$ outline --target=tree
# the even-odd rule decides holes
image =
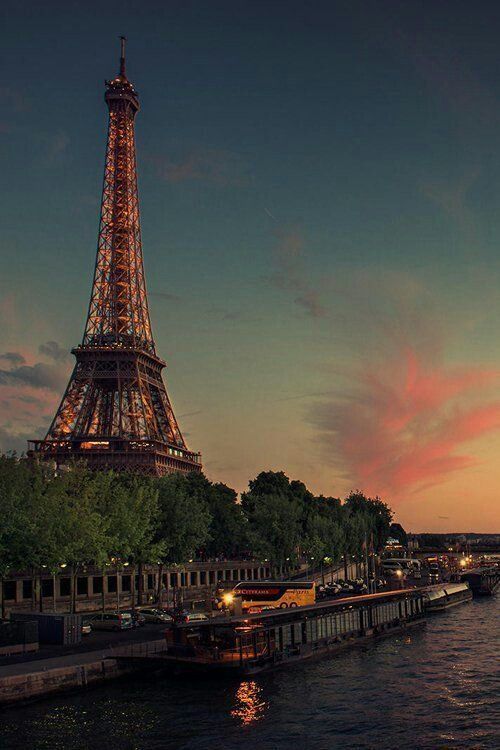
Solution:
[[[300,508],[289,501],[281,495],[274,495],[256,496],[252,494],[251,500],[252,508],[248,515],[248,533],[251,547],[256,555],[269,558],[275,565],[281,568],[289,561],[294,561],[297,556],[297,550],[300,540]]]
[[[154,537],[158,518],[158,491],[152,478],[133,474],[108,472],[96,474],[98,502],[98,508],[104,524],[106,560],[114,565],[117,578],[117,610],[120,606],[120,591],[123,568],[130,566],[132,584],[131,589],[133,606],[135,606],[135,572],[138,565],[139,576],[138,601],[142,603],[143,584],[142,579],[142,566],[146,563],[157,563],[163,551],[163,544]]]
[[[53,552],[54,543],[50,529],[53,525],[47,520],[50,515],[45,490],[47,480],[44,468],[15,456],[0,455],[0,577],[4,578],[10,570],[32,570],[32,604],[36,603],[36,571],[40,571],[42,566]],[[2,614],[4,614],[3,589],[2,584]]]
[[[373,542],[375,550],[380,550],[384,545],[388,537],[392,516],[392,512],[388,506],[378,498],[367,498],[361,491],[357,490],[350,493],[345,502],[344,506],[345,510],[349,516],[358,518],[364,528],[364,531],[369,539],[373,536]]]
[[[248,523],[248,536],[251,547],[256,554],[267,557],[281,569],[286,562],[296,560],[303,531],[303,510],[300,498],[303,485],[299,488],[291,485],[289,480],[283,472],[269,472],[260,473],[256,479],[249,482],[250,491],[242,496],[242,508]]]
[[[158,582],[157,598],[161,601],[161,591],[164,565],[182,565],[194,557],[196,551],[208,543],[210,519],[206,500],[202,497],[208,482],[204,477],[197,477],[176,473],[159,478],[156,485],[158,490],[158,515],[155,540],[162,544]]]
[[[280,567],[305,559],[320,562],[326,557],[337,560],[344,554],[347,575],[347,559],[363,560],[372,542],[375,550],[382,549],[390,532],[404,539],[404,530],[397,523],[391,526],[392,511],[379,497],[370,498],[358,490],[351,492],[344,502],[332,497],[314,496],[301,481],[289,479],[283,472],[263,471],[251,482],[239,505],[235,490],[221,483],[213,484],[202,473],[174,474],[159,478],[112,472],[92,472],[77,464],[55,477],[49,464],[37,464],[30,460],[0,455],[0,583],[13,570],[32,569],[34,605],[43,569],[55,575],[62,565],[70,567],[72,586],[72,611],[75,607],[77,575],[88,564],[101,566],[104,577],[106,565],[114,564],[117,574],[117,607],[119,603],[120,577],[124,566],[130,566],[132,600],[135,606],[135,569],[139,569],[138,602],[142,601],[142,565],[159,562],[158,587],[161,591],[162,565],[183,565],[197,555],[227,558],[248,550]]]
[[[163,542],[164,547],[162,556],[165,562],[175,564],[184,563],[193,557],[197,549],[208,542],[210,518],[207,503],[198,492],[199,484],[192,479],[192,475],[187,476],[177,473],[159,478],[157,481],[159,510],[156,536],[157,540]]]
[[[313,498],[307,517],[304,531],[305,537],[302,547],[308,557],[312,557],[317,561],[321,560],[326,556],[334,561],[340,560],[345,547],[344,542],[342,520],[342,511],[340,500],[333,498],[325,498],[321,496]]]
[[[237,492],[224,484],[211,484],[207,496],[207,505],[210,516],[209,539],[205,551],[207,558],[212,559],[218,557],[229,559],[240,554],[248,545],[246,529],[246,520],[243,514],[241,506],[237,502]]]
[[[24,498],[30,495],[29,488],[29,475],[23,471],[16,457],[1,455],[0,460],[0,575],[1,597],[1,616],[5,618],[4,580],[10,570],[19,566],[24,567],[26,560],[25,553],[27,537],[28,516],[25,507]]]
[[[91,564],[103,567],[108,557],[108,551],[106,531],[106,522],[101,512],[100,499],[107,476],[100,472],[93,473],[81,466],[74,466],[47,484],[46,491],[53,513],[57,513],[59,534],[64,541],[58,551],[65,563],[70,566],[72,586],[71,603],[71,612],[76,610],[76,582],[78,574],[84,566]]]

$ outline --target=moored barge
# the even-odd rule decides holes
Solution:
[[[435,612],[443,610],[471,600],[472,598],[472,592],[467,582],[458,582],[456,583],[447,583],[440,585],[429,587],[425,589],[424,600],[426,612]]]
[[[468,582],[474,596],[489,596],[494,594],[500,585],[500,568],[493,566],[491,567],[474,569],[458,574],[461,581]]]
[[[424,624],[424,592],[412,589],[352,597],[301,607],[265,611],[261,613],[221,618],[175,625],[166,632],[167,652],[161,661],[177,672],[202,671],[241,674],[252,674],[335,652],[345,646],[363,642],[370,638],[403,632],[410,628]]]

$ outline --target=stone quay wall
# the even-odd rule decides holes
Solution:
[[[159,581],[160,565],[144,565],[141,572],[128,566],[118,570],[110,566],[106,571],[88,566],[77,573],[75,582],[70,570],[64,569],[55,576],[45,571],[38,572],[33,576],[26,572],[12,574],[3,582],[3,595],[6,614],[10,612],[48,611],[69,612],[74,597],[76,612],[82,613],[100,610],[104,604],[105,609],[116,609],[118,604],[124,609],[138,602],[139,576],[142,576],[142,603],[147,604],[156,600],[160,590],[163,604],[172,604],[174,593],[180,593],[186,604],[199,600],[203,601],[210,597],[217,584],[221,582],[228,587],[240,581],[253,580],[263,580],[272,576],[272,570],[269,562],[247,561],[224,561],[220,562],[192,562],[183,566],[161,568],[161,581]]]

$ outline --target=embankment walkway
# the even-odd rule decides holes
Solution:
[[[151,656],[165,650],[165,640],[161,631],[156,630],[145,633],[142,639],[124,640],[112,644],[102,645],[90,651],[88,647],[61,655],[40,652],[35,658],[18,660],[0,666],[0,706],[17,702],[35,699],[63,691],[84,687],[91,684],[102,682],[136,671],[133,665],[122,661],[121,657],[130,657]]]

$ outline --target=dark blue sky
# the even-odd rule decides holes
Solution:
[[[4,375],[0,447],[18,446],[46,425],[62,388],[60,381],[28,382],[37,365],[54,366],[40,356],[39,345],[54,340],[65,350],[78,343],[82,334],[95,254],[107,115],[102,82],[117,71],[119,33],[128,36],[127,70],[140,95],[142,109],[136,122],[145,265],[158,350],[169,361],[168,385],[191,447],[203,450],[209,475],[243,487],[248,477],[265,468],[282,468],[324,492],[339,493],[356,484],[405,499],[408,519],[418,525],[437,495],[422,500],[421,487],[438,485],[442,503],[452,503],[468,462],[452,466],[458,446],[448,447],[439,465],[415,452],[436,433],[435,404],[404,406],[409,418],[378,455],[376,445],[351,452],[340,439],[340,418],[356,423],[356,415],[339,411],[352,397],[350,386],[362,372],[381,366],[386,375],[404,361],[403,371],[386,387],[400,394],[414,353],[425,393],[444,380],[440,425],[447,425],[453,410],[486,406],[466,387],[458,406],[449,367],[475,367],[484,375],[500,369],[498,280],[500,181],[500,4],[487,2],[294,2],[4,2],[0,11],[0,151],[1,351],[21,354],[29,371]],[[462,442],[478,441],[486,455],[493,451],[495,421],[465,434]],[[381,422],[365,380],[357,385],[372,410],[358,429],[376,432]],[[419,468],[416,479],[391,468],[394,452]],[[357,447],[364,439],[356,433],[351,439]]]

